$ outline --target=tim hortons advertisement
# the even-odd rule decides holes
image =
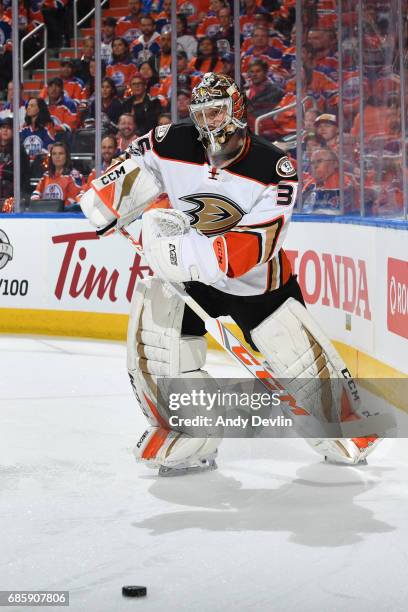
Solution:
[[[285,246],[294,271],[297,275],[308,307],[330,337],[355,347],[402,371],[408,371],[408,262],[406,243],[407,231],[334,223],[313,223],[293,222],[290,226]],[[0,222],[0,305],[4,308],[50,309],[125,314],[129,313],[129,305],[137,279],[151,275],[151,270],[129,242],[118,236],[99,239],[84,219],[59,218],[43,219],[3,218]]]
[[[1,233],[0,258],[0,302],[2,307],[72,310],[127,314],[136,281],[153,273],[129,242],[118,236],[101,239],[91,230],[88,222],[83,219],[31,219],[2,219],[0,226]]]

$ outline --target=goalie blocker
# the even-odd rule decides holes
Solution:
[[[107,235],[120,228],[129,224],[141,215],[147,206],[161,193],[161,189],[151,174],[143,168],[133,159],[127,159],[112,166],[102,175],[92,181],[91,186],[81,198],[80,205],[85,215],[97,229],[98,234]]]

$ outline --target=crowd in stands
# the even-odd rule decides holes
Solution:
[[[400,88],[397,19],[392,1],[364,0],[364,105],[361,119],[358,44],[358,18],[355,2],[343,0],[342,33],[342,138],[339,137],[339,65],[338,16],[336,0],[304,0],[301,69],[302,92],[297,92],[295,0],[240,0],[240,57],[241,85],[248,101],[248,124],[251,130],[285,148],[296,163],[296,139],[302,137],[303,212],[340,213],[342,199],[345,213],[358,213],[360,209],[360,168],[364,166],[364,197],[366,214],[401,214],[403,206]],[[73,152],[77,147],[79,136],[94,129],[95,111],[95,39],[93,35],[80,33],[78,57],[66,52],[72,45],[72,0],[25,0],[20,2],[18,27],[21,37],[43,21],[48,27],[48,47],[55,52],[53,74],[32,97],[22,89],[20,93],[20,135],[23,159],[30,167],[25,176],[24,193],[32,199],[60,195],[68,210],[75,210],[77,197],[95,175],[91,164],[77,161]],[[117,7],[110,15],[109,2],[104,7],[100,45],[102,58],[102,146],[103,169],[136,138],[158,125],[170,122],[172,81],[171,70],[171,0],[123,0],[122,16],[118,17]],[[233,0],[177,0],[177,113],[179,122],[191,122],[188,110],[192,90],[205,72],[212,71],[234,75]],[[13,89],[11,69],[11,0],[0,0],[0,87],[4,94],[0,109],[0,199],[10,195],[10,186],[2,186],[10,175],[7,136],[9,132]],[[297,127],[296,91],[302,101],[303,126],[301,130]],[[42,43],[39,35],[28,44],[27,53],[34,52]],[[81,2],[83,14],[93,7],[93,1]],[[361,120],[364,128],[364,142],[360,142]],[[31,189],[25,178],[32,175]],[[42,179],[33,186],[34,178]],[[340,183],[344,193],[340,199]]]

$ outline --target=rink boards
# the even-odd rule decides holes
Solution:
[[[100,239],[90,229],[87,220],[67,216],[21,217],[17,216],[0,217],[0,332],[27,333],[125,339],[131,296],[137,279],[147,277],[151,272],[146,263],[126,241],[116,236]],[[296,219],[291,225],[285,245],[310,310],[333,340],[356,376],[390,377],[408,373],[408,255],[406,246],[407,234],[403,225],[394,227],[349,223],[333,218],[312,220],[303,216]]]

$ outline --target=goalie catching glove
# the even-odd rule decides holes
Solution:
[[[113,231],[130,223],[140,216],[148,205],[160,194],[161,190],[151,174],[141,167],[132,159],[127,159],[111,167],[102,175],[91,182],[91,188],[87,190],[80,200],[80,205],[85,215],[100,235],[108,235]]]
[[[149,265],[159,278],[172,282],[179,282],[198,281],[208,285],[215,283],[225,277],[228,267],[228,260],[226,242],[223,236],[208,238],[189,226],[189,217],[179,210],[156,209],[143,214],[142,225],[143,246],[146,259]]]

